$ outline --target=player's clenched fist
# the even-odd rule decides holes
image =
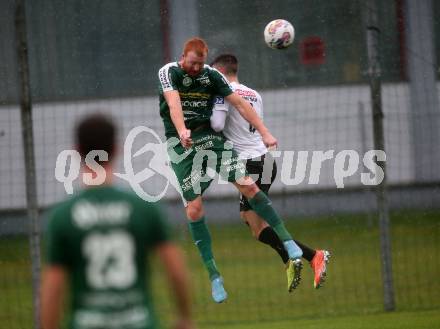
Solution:
[[[188,148],[189,148],[192,146],[193,142],[191,138],[191,130],[187,129],[183,129],[179,134],[180,141],[183,147]]]
[[[276,148],[278,144],[277,139],[269,132],[268,132],[263,135],[262,134],[262,138],[263,142],[268,149],[276,149]]]

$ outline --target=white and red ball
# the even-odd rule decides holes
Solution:
[[[291,23],[283,19],[277,19],[272,21],[267,24],[264,30],[264,36],[265,42],[270,48],[277,49],[284,49],[290,46],[293,42],[295,33],[294,28]]]

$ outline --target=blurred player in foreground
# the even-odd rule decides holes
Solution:
[[[247,122],[235,108],[219,96],[216,101],[211,118],[211,127],[218,132],[222,131],[226,138],[233,143],[234,149],[239,153],[239,157],[246,160],[246,167],[248,174],[257,176],[256,185],[267,195],[277,173],[276,163],[268,151],[258,131]],[[289,258],[282,242],[272,228],[259,216],[253,211],[246,196],[240,195],[240,216],[249,226],[254,237],[261,242],[270,246],[278,252],[284,264],[288,264]],[[210,65],[221,72],[229,81],[233,90],[250,103],[258,116],[263,120],[263,105],[261,96],[258,92],[240,83],[238,79],[238,61],[235,55],[229,54],[221,54]],[[326,267],[330,254],[325,250],[314,250],[296,240],[296,244],[303,250],[303,258],[309,261],[314,273],[314,287],[319,288],[324,281],[326,274]],[[287,267],[288,282],[290,282],[292,274]]]
[[[250,104],[232,90],[229,84],[221,73],[205,64],[209,49],[203,39],[193,37],[185,43],[181,60],[167,64],[160,69],[158,74],[159,82],[160,113],[165,127],[165,134],[168,139],[168,152],[173,170],[179,182],[186,204],[186,214],[189,221],[189,230],[201,256],[210,278],[212,296],[215,302],[221,303],[228,297],[223,285],[223,280],[216,265],[212,251],[210,233],[206,224],[202,198],[202,194],[209,186],[213,179],[207,174],[210,169],[220,174],[224,180],[232,183],[247,198],[252,209],[270,225],[282,241],[289,257],[288,268],[292,274],[288,289],[292,291],[299,284],[302,265],[301,259],[302,251],[295,243],[267,197],[246,173],[245,167],[234,150],[227,148],[229,144],[221,133],[217,133],[211,128],[210,119],[216,96],[221,96],[228,100],[261,135],[263,143],[268,147],[276,147],[277,142],[252,108]],[[214,164],[204,158],[206,154],[213,156]],[[225,153],[229,153],[228,159],[223,158]]]
[[[83,160],[88,154],[95,162],[92,169],[82,163],[83,172],[88,177],[87,188],[73,197],[62,203],[53,210],[48,224],[47,239],[47,264],[43,274],[41,293],[41,317],[43,329],[54,329],[59,327],[64,298],[70,295],[71,305],[69,328],[122,328],[153,329],[158,328],[158,322],[153,310],[147,258],[154,251],[163,264],[177,304],[178,314],[176,329],[191,329],[190,304],[186,269],[183,260],[182,254],[170,239],[169,231],[159,207],[155,204],[147,203],[136,196],[112,186],[113,164],[116,149],[115,145],[116,129],[113,123],[105,116],[97,114],[86,118],[79,123],[76,130],[77,149]],[[67,282],[70,287],[70,294],[65,293]]]

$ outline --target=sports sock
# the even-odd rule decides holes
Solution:
[[[286,229],[283,222],[274,209],[270,200],[262,191],[259,191],[254,197],[248,200],[249,203],[253,210],[269,224],[277,234],[281,241],[292,240],[292,237]]]
[[[259,241],[272,247],[279,255],[284,263],[288,263],[289,257],[287,251],[286,251],[282,242],[274,231],[271,227],[265,227],[260,233],[258,237]]]
[[[212,252],[211,241],[211,237],[207,226],[205,222],[205,218],[201,216],[201,218],[195,221],[189,222],[189,230],[191,234],[193,240],[198,249],[201,256],[203,262],[209,274],[210,281],[220,276],[220,274],[216,266]]]
[[[297,259],[302,257],[302,251],[298,245],[296,244],[294,240],[286,240],[288,241],[283,241],[283,244],[288,254],[290,259]]]
[[[280,256],[283,262],[286,263],[289,259],[288,254],[282,242],[271,227],[265,227],[260,233],[258,237],[259,241],[272,247]],[[303,253],[302,257],[308,261],[311,262],[316,253],[316,251],[296,240],[293,241],[301,248]]]
[[[316,251],[307,246],[296,240],[294,240],[296,244],[300,247],[303,253],[302,257],[306,259],[307,261],[311,262],[313,258],[315,255]]]

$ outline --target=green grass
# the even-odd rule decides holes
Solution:
[[[288,228],[299,240],[313,247],[328,248],[333,253],[326,285],[321,290],[313,290],[312,272],[307,264],[304,269],[302,282],[299,288],[291,294],[287,294],[284,269],[276,253],[271,249],[252,239],[245,225],[233,225],[213,228],[214,251],[230,297],[226,303],[218,305],[210,300],[210,286],[196,250],[187,235],[182,236],[187,239],[182,242],[191,271],[197,319],[202,328],[210,328],[217,323],[231,323],[243,321],[267,321],[313,317],[325,317],[339,315],[360,315],[381,312],[383,308],[383,294],[381,276],[380,243],[378,226],[373,219],[363,216],[337,216],[310,220],[288,220]],[[393,214],[392,222],[393,276],[397,311],[440,308],[440,285],[437,279],[440,275],[440,259],[438,255],[440,248],[440,217],[438,213],[414,213],[407,212]],[[168,310],[161,314],[165,316],[170,313],[170,308],[163,306],[165,299],[159,297],[160,309]]]
[[[315,319],[306,319],[286,321],[275,321],[264,323],[258,323],[230,325],[209,326],[210,329],[281,329],[291,328],[312,329],[416,329],[429,329],[438,328],[440,324],[440,310],[432,311],[402,312],[383,313],[353,316],[330,317]]]
[[[191,273],[196,321],[200,329],[231,328],[327,328],[403,328],[434,328],[432,320],[439,324],[440,297],[440,284],[438,280],[440,273],[440,214],[436,212],[404,212],[392,214],[391,223],[394,286],[397,312],[384,314],[381,275],[380,246],[378,226],[374,219],[363,216],[334,216],[310,220],[291,220],[287,222],[289,230],[301,241],[313,247],[330,249],[333,255],[326,284],[321,290],[313,290],[311,269],[306,265],[303,272],[303,280],[299,288],[291,294],[287,294],[284,270],[278,255],[271,249],[254,240],[245,225],[212,226],[213,248],[229,294],[227,302],[219,305],[211,302],[209,281],[184,225],[180,226],[179,241],[183,248]],[[23,238],[3,238],[0,241],[0,320],[8,328],[31,328],[31,296],[28,245]],[[153,277],[156,308],[164,323],[169,325],[173,308],[160,268],[155,269]]]

